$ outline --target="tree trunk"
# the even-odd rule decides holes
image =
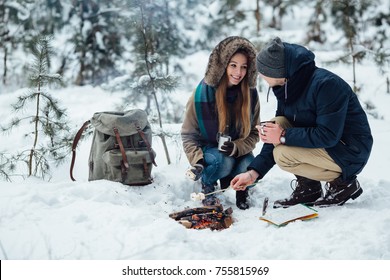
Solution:
[[[36,147],[38,140],[38,133],[39,115],[40,97],[40,83],[38,86],[37,102],[36,107],[36,113],[34,123],[35,121],[34,136],[34,141],[33,146],[30,152],[29,159],[29,176],[33,175],[32,174],[32,168],[34,155]]]
[[[260,32],[260,25],[261,21],[260,4],[260,0],[256,0],[256,8],[255,13],[256,23],[256,27],[257,33],[259,36]]]
[[[171,164],[170,156],[169,153],[166,142],[165,137],[165,136],[162,131],[162,133],[159,135],[162,141],[163,145],[167,160],[168,165]],[[163,132],[162,125],[161,115],[158,102],[157,97],[155,92],[153,92],[153,94],[155,101],[156,106],[158,114],[159,121],[159,125],[161,129]]]
[[[8,54],[6,45],[4,45],[4,54],[3,65],[4,69],[3,74],[3,85],[6,85],[7,73],[7,56]]]

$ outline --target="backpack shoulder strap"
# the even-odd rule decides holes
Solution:
[[[148,151],[150,155],[150,157],[154,166],[157,166],[157,164],[156,164],[154,155],[152,151],[152,148],[144,133],[138,125],[136,128],[139,134],[145,143],[147,147]]]
[[[122,177],[122,182],[124,182],[126,178],[129,167],[129,165],[124,147],[118,130],[115,126],[113,130],[114,131],[117,142],[119,146],[120,151],[122,155],[121,169]]]
[[[75,180],[73,176],[73,170],[75,162],[76,154],[76,148],[81,136],[85,129],[89,126],[90,122],[90,120],[89,120],[85,122],[76,134],[76,135],[73,141],[72,148],[72,159],[70,169],[70,179],[71,177],[72,181],[76,181]]]

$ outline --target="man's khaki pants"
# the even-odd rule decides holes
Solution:
[[[340,176],[342,172],[340,168],[329,155],[324,148],[307,148],[283,145],[279,144],[274,147],[273,153],[276,164],[283,170],[296,175],[319,181],[332,181]],[[280,116],[272,119],[283,128],[293,127],[286,118]]]

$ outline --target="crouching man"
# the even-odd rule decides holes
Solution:
[[[268,43],[258,54],[256,58],[256,67],[261,76],[269,85],[277,100],[275,123],[266,123],[259,129],[260,139],[264,143],[261,151],[248,167],[246,172],[235,176],[231,183],[233,188],[238,190],[264,177],[269,170],[276,164],[283,170],[295,175],[295,188],[290,197],[275,201],[274,208],[292,206],[300,203],[322,207],[337,205],[342,205],[351,198],[355,199],[361,195],[363,191],[357,179],[357,175],[361,172],[368,161],[373,143],[371,132],[367,117],[356,95],[348,84],[336,74],[315,65],[314,54],[303,46],[282,42],[278,37]],[[325,182],[325,193],[323,193],[321,181]]]

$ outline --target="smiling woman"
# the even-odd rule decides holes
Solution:
[[[231,58],[227,68],[226,72],[228,79],[228,86],[231,87],[240,83],[245,76],[247,72],[247,59],[246,55],[239,51],[237,51],[237,53]]]
[[[259,123],[259,102],[256,87],[256,76],[255,61],[256,51],[252,43],[243,37],[233,36],[225,39],[218,44],[210,54],[209,60],[204,79],[200,82],[187,104],[187,109],[181,132],[184,150],[190,163],[194,167],[190,170],[195,174],[192,178],[201,179],[203,194],[213,193],[219,179],[221,189],[229,188],[231,179],[240,172],[244,172],[254,157],[252,151],[259,139],[256,127]],[[249,191],[236,189],[236,206],[241,209],[248,209],[249,205],[246,200]],[[219,204],[219,200],[214,193],[206,196],[201,202],[207,206]]]

